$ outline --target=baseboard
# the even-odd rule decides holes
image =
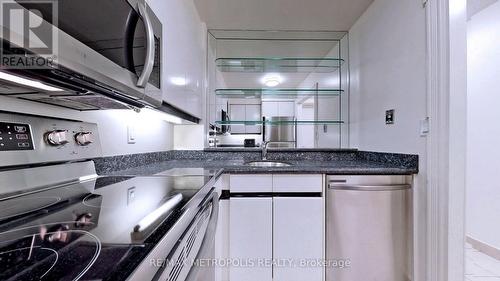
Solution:
[[[481,241],[475,239],[469,236],[466,236],[466,242],[468,242],[475,249],[489,256],[498,260],[500,260],[500,249],[499,249]]]

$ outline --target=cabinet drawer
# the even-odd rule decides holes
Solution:
[[[323,188],[323,175],[273,175],[273,191],[276,192],[322,192]]]
[[[230,191],[233,193],[243,193],[264,192],[273,192],[273,175],[230,175]]]

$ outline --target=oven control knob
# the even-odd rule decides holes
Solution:
[[[80,132],[75,135],[75,139],[77,144],[81,146],[86,146],[90,144],[94,141],[92,132]]]
[[[49,144],[55,146],[60,146],[65,144],[69,142],[67,138],[67,131],[65,130],[54,130],[56,131],[52,131],[46,134],[46,140],[48,143]]]

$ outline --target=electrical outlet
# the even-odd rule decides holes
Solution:
[[[136,193],[134,192],[136,192],[136,188],[134,187],[130,187],[127,191],[127,205],[128,205],[134,202],[135,200]]]
[[[388,124],[394,124],[394,118],[395,110],[393,109],[389,110],[386,110],[385,117],[385,123]]]

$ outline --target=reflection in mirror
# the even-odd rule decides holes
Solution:
[[[348,127],[349,123],[348,90],[347,32],[314,32],[210,30],[207,47],[208,75],[207,115],[209,135],[208,146],[213,147],[258,147],[264,142],[270,142],[268,147],[291,148],[348,148]]]

